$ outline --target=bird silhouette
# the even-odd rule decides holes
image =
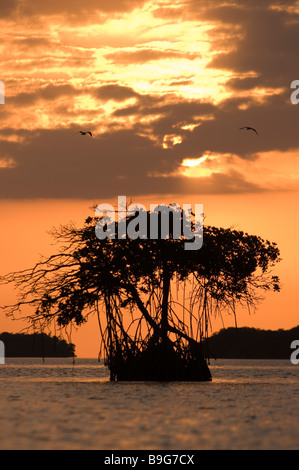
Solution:
[[[79,131],[75,133],[81,133],[79,134],[84,135],[89,134],[92,138],[92,133],[89,131]]]
[[[257,130],[253,128],[248,126],[246,126],[244,127],[239,128],[239,130],[246,129],[247,130],[251,130],[255,132],[257,134],[259,133],[256,131]]]

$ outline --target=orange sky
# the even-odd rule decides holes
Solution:
[[[74,219],[79,225],[90,212],[89,208],[93,202],[115,201],[120,194],[141,203],[203,203],[207,223],[226,227],[233,226],[277,242],[283,259],[276,271],[281,277],[282,292],[268,295],[253,317],[240,311],[238,324],[272,329],[290,328],[299,324],[297,317],[298,293],[295,274],[299,259],[297,211],[298,207],[299,147],[298,135],[299,107],[290,102],[290,83],[299,77],[296,46],[299,38],[299,5],[293,2],[263,1],[224,2],[193,0],[148,2],[140,0],[50,2],[33,0],[1,0],[1,79],[5,86],[5,104],[0,104],[0,148],[1,274],[31,266],[40,254],[46,254],[53,250],[46,230]],[[73,336],[78,356],[95,357],[98,350],[98,328],[92,320]],[[1,317],[1,331],[20,331],[21,324]],[[7,288],[1,288],[3,304],[12,297]],[[78,135],[78,129],[92,130],[93,137]],[[256,127],[258,134],[238,128],[247,125]],[[222,325],[215,320],[215,331]],[[233,324],[228,317],[225,326]]]

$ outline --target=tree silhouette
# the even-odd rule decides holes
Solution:
[[[100,217],[88,217],[82,228],[77,228],[72,224],[52,230],[52,234],[59,246],[57,253],[41,260],[31,269],[8,274],[2,278],[2,282],[15,284],[20,296],[16,304],[4,308],[7,315],[14,315],[26,308],[26,319],[35,324],[49,325],[54,322],[62,328],[70,324],[81,325],[94,313],[98,316],[101,336],[101,354],[110,370],[110,380],[211,380],[208,365],[208,351],[204,349],[214,315],[222,315],[225,311],[236,315],[236,307],[240,305],[255,306],[260,299],[258,292],[270,290],[279,290],[279,278],[271,275],[271,269],[279,259],[279,251],[276,244],[237,230],[205,226],[203,232],[203,247],[196,251],[184,250],[184,239],[175,239],[170,235],[168,239],[129,239],[107,238],[100,241],[95,235],[95,227]],[[117,221],[114,228],[117,233]]]

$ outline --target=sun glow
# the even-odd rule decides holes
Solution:
[[[189,167],[189,168],[197,166],[204,162],[208,157],[208,155],[205,155],[203,156],[195,159],[191,158],[185,158],[182,163],[181,165],[184,167]]]
[[[211,175],[215,171],[210,166],[213,160],[217,159],[217,157],[206,154],[198,158],[184,158],[181,164],[180,172],[183,176],[192,177],[190,178],[199,177],[206,177]]]

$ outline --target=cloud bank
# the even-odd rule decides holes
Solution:
[[[124,194],[231,194],[298,189],[298,130],[299,109],[290,102],[290,83],[296,79],[299,9],[291,2],[261,1],[253,5],[250,1],[218,3],[191,0],[172,2],[119,1],[53,2],[5,1],[1,2],[1,68],[6,91],[6,104],[0,106],[1,123],[0,140],[0,198],[79,198],[94,199]],[[256,127],[260,135],[239,129],[244,126]],[[80,129],[94,132],[91,139],[77,133]],[[199,164],[186,169],[182,163],[193,159]]]

